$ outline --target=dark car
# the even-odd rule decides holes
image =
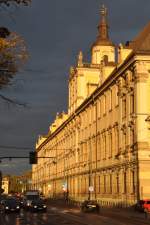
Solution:
[[[84,212],[95,212],[99,213],[100,207],[98,203],[94,200],[84,200],[86,201],[82,202],[81,207],[81,211]]]
[[[23,207],[24,201],[23,197],[17,197],[19,196],[15,197],[16,200],[19,204],[21,208]]]
[[[13,198],[9,198],[5,200],[4,200],[2,204],[2,211],[7,212],[20,212],[20,205],[18,201],[15,201],[17,200]]]
[[[39,196],[40,195],[34,194],[36,195],[32,194],[34,195],[30,194],[32,195],[27,195],[24,197],[23,204],[23,208],[27,210],[30,210],[32,202],[40,199]]]
[[[135,208],[136,211],[143,212],[150,212],[150,200],[148,199],[144,199],[146,200],[140,200],[136,203]]]
[[[42,199],[36,199],[38,200],[33,200],[30,207],[30,211],[35,212],[41,211],[45,211],[46,213],[47,207],[44,200]]]

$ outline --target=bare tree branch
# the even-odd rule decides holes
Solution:
[[[23,39],[17,34],[10,32],[7,28],[3,27],[0,27],[0,90],[7,86],[7,85],[11,84],[10,82],[14,76],[15,76],[26,60],[27,60],[28,56],[25,43]],[[22,5],[27,6],[33,0],[0,0],[0,8],[3,9],[7,8],[6,9],[10,6],[18,7],[16,6],[18,5]],[[6,102],[11,104],[20,106],[27,107],[27,104],[9,98],[1,94],[0,93],[0,98]]]
[[[28,4],[31,3],[31,0],[0,0],[0,5],[4,5],[3,4],[7,6],[9,6],[13,4],[19,4],[17,5],[21,4],[26,6],[30,5]]]
[[[1,94],[0,93],[0,98],[6,102],[11,104],[14,105],[18,106],[22,106],[26,108],[28,108],[30,107],[26,104],[28,103],[23,103],[16,100],[11,99]]]

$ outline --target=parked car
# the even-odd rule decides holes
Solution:
[[[38,191],[34,191],[30,190],[32,191],[27,191],[24,196],[23,207],[24,209],[29,210],[31,206],[32,202],[32,201],[40,199],[40,196]]]
[[[145,199],[147,200],[140,200],[136,203],[135,207],[135,211],[136,210],[140,212],[150,212],[150,199]]]
[[[100,209],[100,207],[98,203],[96,202],[98,201],[92,200],[85,200],[81,205],[81,211],[84,212],[95,212],[99,213]]]
[[[44,200],[42,199],[36,199],[38,200],[33,200],[30,207],[30,211],[35,212],[41,211],[45,211],[46,213],[47,207]]]
[[[9,199],[5,199],[2,203],[2,207],[1,208],[3,212],[20,212],[20,205],[18,201],[17,202],[15,198],[7,198]]]

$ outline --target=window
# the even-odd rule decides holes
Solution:
[[[127,179],[126,172],[124,172],[124,193],[128,192],[127,191]]]
[[[101,177],[99,175],[99,193],[101,193]]]
[[[117,155],[119,152],[119,136],[118,125],[115,130],[115,145],[116,151],[115,151]]]
[[[104,95],[103,98],[103,114],[106,114],[106,95]]]
[[[109,136],[109,157],[112,157],[112,133],[110,131]]]
[[[115,88],[115,105],[117,106],[119,103],[119,89],[117,85]]]
[[[101,188],[100,187],[101,183],[100,185],[101,178],[100,180],[100,176],[97,176],[97,193],[100,193]]]
[[[135,173],[136,172],[132,171],[132,188],[134,194],[135,192]]]
[[[132,95],[134,94],[130,95],[130,114],[134,113],[134,95]]]
[[[110,193],[112,193],[112,174],[110,174]]]
[[[126,117],[126,98],[123,98],[122,101],[122,117]]]
[[[119,174],[117,174],[116,179],[116,191],[118,194],[120,190],[119,189]]]
[[[106,175],[104,175],[104,193],[106,193]]]
[[[130,144],[133,145],[134,143],[134,129],[131,129],[130,132]]]
[[[92,108],[92,113],[93,111],[92,115],[93,113],[92,118],[93,116],[93,121],[96,121],[96,105],[94,104]]]
[[[101,100],[98,100],[97,109],[97,117],[100,118],[101,116]]]
[[[100,161],[101,155],[101,145],[100,140],[101,142],[100,137],[100,135],[98,135],[97,140],[98,138],[97,145],[97,161]]]
[[[106,134],[104,134],[103,137],[103,147],[104,155],[104,159],[106,159]]]
[[[112,90],[110,88],[109,95],[109,111],[112,110]]]

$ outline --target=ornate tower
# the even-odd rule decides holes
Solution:
[[[107,58],[108,60],[108,62],[115,62],[115,48],[113,44],[109,38],[108,30],[107,13],[107,8],[103,5],[100,11],[101,15],[100,21],[98,27],[98,35],[96,41],[93,43],[92,48],[92,64],[100,64],[102,60]]]

